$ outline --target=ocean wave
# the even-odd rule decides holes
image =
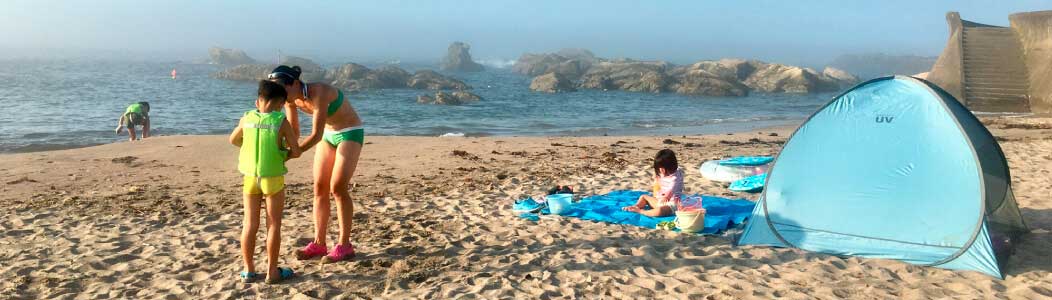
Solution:
[[[480,64],[494,68],[502,69],[510,67],[515,64],[516,60],[496,59],[483,59],[476,62],[480,63]]]
[[[457,132],[455,133],[449,132],[451,133],[446,133],[439,136],[440,137],[465,137],[465,133],[461,132]]]

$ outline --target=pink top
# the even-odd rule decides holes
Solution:
[[[665,196],[671,193],[673,197],[669,198],[669,202],[675,203],[679,201],[683,192],[683,176],[682,169],[678,169],[674,173],[664,176],[659,177],[658,179],[660,186],[660,196],[659,200],[665,199]]]

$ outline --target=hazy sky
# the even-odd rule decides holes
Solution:
[[[572,1],[566,0],[534,1],[257,1],[153,0],[99,1],[1,0],[0,11],[0,57],[83,54],[188,60],[206,56],[206,49],[212,45],[244,49],[260,60],[275,60],[277,50],[330,62],[400,59],[408,61],[438,61],[451,41],[460,40],[471,44],[475,59],[513,59],[525,52],[546,52],[568,47],[588,48],[602,57],[626,57],[669,60],[679,62],[727,57],[755,58],[793,64],[823,64],[842,53],[882,52],[892,54],[938,55],[947,39],[946,11],[959,11],[964,19],[1006,27],[1008,13],[1052,9],[1052,0],[998,1],[700,1]]]

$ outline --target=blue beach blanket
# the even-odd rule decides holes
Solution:
[[[641,191],[619,190],[607,194],[587,197],[574,204],[570,210],[561,216],[611,223],[634,225],[654,229],[659,222],[673,220],[675,216],[653,218],[641,215],[637,213],[621,211],[621,207],[635,204],[640,196],[649,193]],[[755,203],[744,199],[735,200],[711,196],[703,196],[702,206],[706,209],[705,227],[702,233],[711,234],[720,232],[735,224],[740,224],[751,215]]]

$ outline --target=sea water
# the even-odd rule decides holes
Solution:
[[[500,67],[476,73],[446,73],[467,83],[484,100],[461,106],[418,104],[415,97],[436,91],[405,89],[374,90],[345,94],[364,121],[367,135],[458,136],[585,136],[608,135],[681,135],[735,132],[799,122],[831,98],[834,94],[772,94],[754,93],[746,97],[714,97],[591,90],[554,94],[531,92],[528,88],[531,78]],[[128,105],[140,101],[150,101],[152,135],[228,134],[244,112],[254,108],[257,83],[213,79],[209,75],[222,68],[213,65],[178,62],[141,62],[102,60],[5,60],[0,71],[0,152],[20,152],[79,147],[127,140],[127,133],[113,134],[118,119]],[[310,118],[301,116],[304,130],[310,130]],[[431,66],[403,66],[410,71]],[[179,71],[175,80],[170,74],[173,68]]]

